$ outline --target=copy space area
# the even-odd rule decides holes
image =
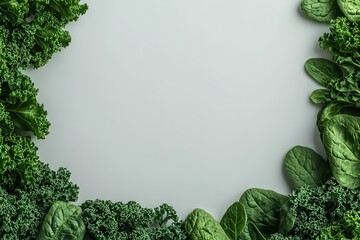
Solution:
[[[303,65],[309,56],[318,57],[323,55],[316,45],[316,39],[327,30],[325,25],[311,23],[299,14],[297,1],[277,0],[273,1],[217,0],[109,0],[103,1],[87,0],[90,11],[69,27],[73,40],[69,47],[58,53],[45,67],[29,72],[39,90],[40,102],[44,103],[52,126],[46,140],[37,141],[40,158],[55,168],[62,166],[71,170],[73,179],[81,188],[79,202],[96,198],[124,201],[135,200],[145,206],[154,207],[164,202],[173,205],[183,219],[193,208],[200,207],[219,217],[231,203],[239,199],[242,192],[251,187],[271,189],[286,194],[289,190],[282,168],[283,159],[287,151],[295,145],[305,145],[321,152],[314,123],[319,109],[311,104],[308,97],[317,86],[304,72]]]

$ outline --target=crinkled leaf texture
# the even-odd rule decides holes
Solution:
[[[317,125],[322,139],[322,134],[327,122],[335,116],[341,114],[343,114],[360,117],[360,110],[359,106],[356,105],[351,103],[337,101],[333,101],[325,107],[318,113],[317,118]]]
[[[344,14],[350,21],[355,22],[360,20],[360,0],[337,0],[337,2],[341,10]]]
[[[342,15],[342,14],[337,4],[336,0],[303,0],[301,4],[301,8],[302,10],[309,18],[319,22],[330,22],[330,20]]]
[[[277,232],[278,232],[280,225],[281,213],[281,209],[286,202],[288,201],[288,197],[275,192],[270,190],[254,188],[248,190],[244,192],[240,199],[240,203],[242,203],[245,209],[247,215],[248,221],[254,223],[259,230],[263,233],[265,237]],[[242,239],[251,239],[249,235],[249,229],[244,229],[241,235]]]
[[[201,209],[195,209],[192,213],[191,212],[184,222],[185,231],[186,231],[191,240],[229,240],[227,235],[222,228],[220,224],[210,214],[205,211]]]
[[[83,240],[85,232],[85,227],[84,223],[81,218],[81,213],[82,211],[80,207],[66,202],[58,201],[53,204],[48,213],[45,217],[38,236],[36,240]]]
[[[325,150],[329,160],[331,170],[333,175],[339,183],[341,185],[353,189],[360,187],[360,118],[348,115],[340,115],[335,116],[327,122],[323,134],[323,141]]]
[[[311,149],[306,147],[300,146],[295,146],[288,152],[285,158],[285,171],[294,189],[298,190],[302,187],[307,186],[314,187],[319,186],[323,184],[332,176],[329,165],[320,155]]]
[[[224,230],[228,236],[231,240],[240,240],[241,233],[245,227],[246,226],[247,218],[244,206],[239,202],[235,202],[229,207],[223,216],[220,222],[221,225]]]

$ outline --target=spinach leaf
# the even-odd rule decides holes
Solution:
[[[280,211],[280,221],[279,228],[278,232],[283,235],[286,235],[291,231],[295,224],[296,220],[296,213],[292,206],[290,199],[288,199],[281,208]]]
[[[341,10],[348,19],[353,22],[356,22],[360,20],[360,0],[337,0],[337,2]]]
[[[286,155],[284,164],[285,166],[285,171],[294,189],[298,190],[302,187],[306,186],[315,187],[319,186],[326,182],[331,176],[331,173],[329,165],[320,155],[311,149],[306,147],[300,146],[295,146]]]
[[[231,240],[240,240],[240,237],[241,233],[245,227],[247,220],[247,218],[244,206],[239,202],[235,202],[228,208],[221,220],[220,223],[222,227],[228,236]]]
[[[309,18],[319,22],[330,22],[330,20],[342,15],[342,14],[337,4],[336,0],[303,0],[301,4],[301,8],[302,10]]]
[[[328,156],[331,170],[333,175],[340,185],[353,189],[360,187],[360,118],[348,115],[344,115],[340,114],[335,116],[327,122],[323,134],[323,141],[326,153]]]
[[[242,203],[245,209],[247,215],[248,221],[254,223],[261,232],[266,236],[278,232],[280,221],[281,215],[280,210],[289,198],[286,196],[282,195],[270,190],[259,189],[257,188],[246,190],[240,199],[240,203]],[[249,234],[248,229],[247,228],[242,235],[243,238],[248,239],[245,235]]]
[[[314,104],[321,105],[328,103],[332,101],[331,96],[331,92],[327,89],[317,89],[313,91],[310,97],[311,100]]]
[[[205,211],[201,209],[196,209],[188,215],[184,222],[184,228],[191,240],[229,240],[227,235],[221,226],[210,214]]]
[[[248,229],[251,240],[266,240],[266,239],[259,230],[256,226],[256,225],[251,222],[249,222],[248,227]]]
[[[39,240],[81,240],[84,238],[85,230],[85,226],[80,216],[82,211],[80,207],[66,202],[58,201],[54,203],[45,217],[41,227],[39,234],[37,238]]]
[[[314,58],[307,60],[305,64],[305,69],[308,74],[315,80],[323,86],[326,87],[333,81],[338,79],[342,77],[343,75],[342,69],[334,62],[326,59],[318,58]]]
[[[322,134],[326,124],[327,124],[328,119],[329,120],[336,115],[341,114],[345,114],[355,116],[360,116],[360,110],[358,106],[357,108],[357,105],[351,103],[336,101],[329,103],[326,107],[325,107],[318,113],[317,120],[317,125],[320,132],[322,139]]]

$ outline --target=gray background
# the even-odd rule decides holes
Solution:
[[[88,0],[89,12],[77,22],[68,26],[73,38],[71,45],[58,54],[44,67],[29,73],[40,89],[39,97],[46,107],[51,123],[51,133],[46,139],[37,142],[41,159],[55,168],[63,166],[72,170],[72,178],[81,188],[79,202],[97,198],[126,201],[135,200],[147,207],[154,207],[164,202],[172,204],[183,218],[196,207],[204,208],[218,219],[229,205],[240,197],[243,191],[252,187],[271,189],[286,194],[289,190],[282,168],[283,158],[289,149],[298,144],[312,147],[321,152],[315,124],[318,108],[309,102],[308,95],[318,86],[304,73],[303,64],[309,57],[318,57],[324,54],[317,46],[317,38],[327,30],[327,25],[314,23],[302,17],[298,10],[300,0],[261,0],[255,1],[233,0]]]

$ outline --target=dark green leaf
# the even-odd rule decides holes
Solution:
[[[240,199],[240,203],[242,203],[245,209],[247,216],[249,222],[253,222],[259,229],[266,236],[277,232],[279,228],[281,213],[280,215],[280,210],[285,203],[288,199],[288,197],[277,193],[273,191],[261,189],[254,188],[248,190],[244,192]]]
[[[337,4],[336,0],[303,0],[301,4],[301,8],[303,11],[309,18],[319,22],[330,22],[330,20],[342,15],[342,14]]]
[[[360,118],[348,115],[340,115],[335,116],[328,121],[323,132],[323,139],[324,147],[328,157],[332,173],[340,185],[354,189],[360,187]]]
[[[296,220],[296,213],[292,208],[291,201],[289,200],[284,203],[280,210],[280,224],[278,232],[283,235],[286,235],[291,231],[295,224]]]
[[[326,59],[318,58],[314,58],[307,60],[305,64],[305,69],[308,74],[315,80],[322,85],[322,86],[327,87],[329,83],[342,77],[343,75],[341,68],[334,62]]]
[[[314,91],[313,91],[310,97],[311,101],[316,104],[319,105],[325,104],[332,101],[330,97],[329,99],[330,91],[326,89],[318,89]]]
[[[249,222],[248,225],[248,229],[251,240],[266,240],[265,238],[260,231],[256,226],[256,225],[251,222]]]
[[[324,129],[327,122],[328,121],[336,115],[341,114],[345,114],[355,116],[360,116],[360,108],[356,106],[357,105],[351,103],[341,102],[335,101],[337,102],[332,102],[325,107],[318,113],[317,120],[317,125],[321,135],[321,138]]]
[[[228,208],[221,220],[220,223],[222,227],[228,236],[231,240],[240,240],[240,236],[246,224],[247,220],[247,218],[244,206],[239,202],[235,202]]]
[[[298,190],[302,187],[307,186],[314,187],[319,186],[326,182],[331,176],[331,173],[329,165],[320,155],[311,149],[306,147],[300,146],[295,146],[286,155],[284,164],[286,173],[294,189]]]

